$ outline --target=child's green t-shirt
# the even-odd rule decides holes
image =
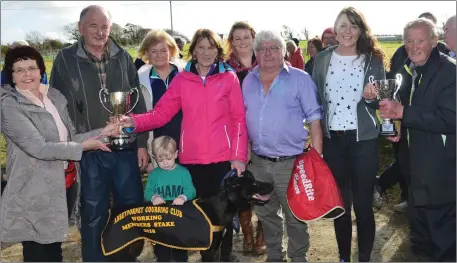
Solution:
[[[191,176],[188,170],[184,167],[178,164],[177,163],[175,168],[171,170],[165,170],[159,167],[156,168],[148,175],[148,179],[144,194],[145,201],[151,201],[152,197],[157,194],[166,201],[171,201],[180,195],[186,196],[187,200],[193,200],[196,196],[196,191],[194,186],[192,180]]]

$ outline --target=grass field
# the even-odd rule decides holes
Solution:
[[[383,138],[381,140],[381,150],[380,154],[381,158],[380,162],[381,164],[380,168],[380,172],[384,170],[391,162],[392,158],[391,144]],[[381,42],[381,45],[389,59],[393,54],[397,48],[401,45],[401,42]],[[49,77],[51,72],[53,61],[54,56],[45,56],[44,59],[45,59],[46,71]],[[4,137],[0,136],[1,155],[0,153],[1,161],[0,163],[3,168],[5,162],[5,156],[6,156],[5,152]],[[127,49],[131,56],[135,59],[137,55],[137,48],[127,48]],[[299,45],[302,49],[305,54],[306,52],[307,41],[301,41]],[[184,48],[184,53],[188,50],[189,43]],[[309,57],[305,56],[305,61],[307,61]]]

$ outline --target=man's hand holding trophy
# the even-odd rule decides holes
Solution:
[[[394,126],[394,119],[398,120],[402,118],[403,114],[403,106],[399,100],[398,91],[402,82],[402,78],[401,74],[397,74],[395,79],[390,79],[374,80],[373,76],[369,76],[369,83],[365,88],[363,95],[364,99],[370,100],[379,99],[379,110],[381,119],[382,119],[381,123],[380,136],[386,136],[390,140],[394,142],[398,141],[400,137],[398,121],[397,120]]]

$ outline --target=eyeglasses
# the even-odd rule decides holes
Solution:
[[[267,53],[265,52],[268,50],[273,53],[277,53],[280,49],[281,48],[277,46],[274,46],[270,47],[261,47],[256,49],[257,52],[261,54]]]
[[[18,68],[12,71],[20,75],[26,74],[26,72],[29,72],[33,74],[34,73],[38,70],[39,70],[39,68],[34,66],[31,66],[27,68]]]
[[[334,36],[326,36],[322,39],[325,40],[334,40],[337,38]]]

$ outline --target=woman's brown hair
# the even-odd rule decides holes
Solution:
[[[254,39],[256,34],[256,32],[252,26],[248,22],[244,21],[236,21],[232,26],[229,33],[228,38],[226,41],[225,45],[225,49],[227,56],[227,60],[228,58],[228,57],[234,50],[232,43],[233,41],[233,35],[235,30],[239,29],[246,30],[250,30],[252,38]]]
[[[220,60],[224,59],[224,53],[222,45],[222,39],[215,33],[212,30],[208,29],[198,29],[195,33],[192,39],[189,49],[189,55],[192,60],[194,60],[194,53],[196,46],[202,39],[207,38],[208,40],[211,45],[217,48],[217,54],[215,63],[216,62]]]
[[[321,40],[322,39],[320,39],[316,37],[317,38],[312,38],[312,39],[308,41],[308,46],[310,43],[313,44],[316,49],[318,53],[323,50],[323,44]]]
[[[342,15],[346,15],[351,23],[359,27],[360,31],[360,35],[357,41],[356,46],[356,50],[358,55],[366,55],[371,53],[373,56],[379,58],[383,63],[386,70],[389,65],[385,54],[383,50],[376,39],[372,34],[371,30],[366,21],[364,15],[353,7],[346,7],[339,13],[335,21],[334,28],[335,32],[338,33],[337,24]]]

